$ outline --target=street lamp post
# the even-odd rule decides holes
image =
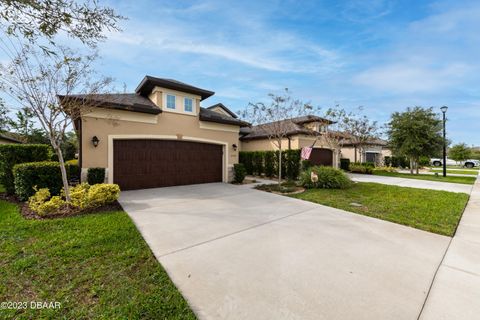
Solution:
[[[446,160],[447,156],[446,149],[446,113],[448,109],[448,107],[447,106],[443,106],[440,108],[443,114],[443,162],[443,177],[446,177],[447,170],[446,169]]]

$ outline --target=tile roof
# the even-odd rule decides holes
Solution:
[[[250,124],[246,122],[214,111],[207,108],[200,107],[200,112],[200,117],[199,115],[201,121],[207,121],[220,123],[227,124],[231,124],[238,125],[242,127],[250,126]]]
[[[14,143],[22,143],[21,141],[11,137],[4,134],[0,134],[0,138],[6,140],[10,141]]]
[[[71,95],[70,97],[81,99],[88,98],[99,103],[98,107],[102,107],[120,110],[152,114],[158,114],[163,111],[151,101],[149,99],[134,93],[125,93],[123,94],[111,94],[85,95]],[[248,123],[235,118],[230,117],[211,110],[207,109],[201,107],[199,116],[200,120],[225,124],[230,124],[242,126],[248,126]],[[64,99],[64,97],[60,95],[59,99]]]
[[[149,99],[134,93],[123,93],[121,94],[113,93],[111,94],[106,94],[84,95],[80,94],[76,95],[70,95],[69,97],[80,99],[88,98],[93,101],[99,104],[99,107],[103,107],[115,109],[124,110],[135,112],[154,114],[158,114],[163,111],[158,107]],[[65,99],[65,96],[59,96],[60,99]]]
[[[202,89],[179,81],[171,79],[163,78],[159,78],[147,75],[136,88],[135,92],[140,95],[146,97],[151,93],[153,89],[157,86],[169,89],[176,90],[193,94],[201,96],[201,101],[215,94],[213,91]]]
[[[224,105],[222,103],[218,103],[216,104],[211,106],[206,109],[213,109],[219,107],[223,109],[223,110],[229,114],[234,118],[238,118],[238,116],[228,108]]]
[[[247,140],[260,139],[267,138],[269,134],[268,131],[270,126],[280,125],[285,126],[286,131],[288,136],[299,134],[314,135],[318,135],[319,133],[313,130],[304,127],[303,124],[314,122],[322,122],[330,124],[334,122],[327,119],[312,115],[308,115],[299,117],[263,124],[257,125],[250,128],[250,130],[246,129],[242,130],[241,134],[243,134],[240,140]]]

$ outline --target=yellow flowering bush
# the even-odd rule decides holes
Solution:
[[[82,183],[70,188],[70,192],[71,204],[75,207],[77,207],[81,209],[88,207],[88,197],[87,197],[90,186],[88,183]]]
[[[51,199],[38,206],[38,207],[36,212],[40,215],[45,215],[54,213],[58,212],[59,209],[67,204],[68,203],[59,196],[54,196],[50,198]]]
[[[48,188],[42,188],[38,190],[37,189],[34,195],[30,197],[28,201],[28,205],[30,209],[36,212],[38,212],[39,207],[42,205],[52,197]]]
[[[119,186],[115,184],[98,184],[91,186],[87,183],[82,183],[70,188],[70,195],[71,201],[68,203],[64,200],[65,196],[63,189],[60,196],[52,196],[48,188],[39,189],[34,195],[29,198],[28,205],[31,210],[41,215],[53,214],[64,206],[69,205],[80,210],[99,207],[113,202],[118,199],[120,192]]]
[[[101,206],[116,201],[118,198],[120,193],[120,189],[118,185],[114,184],[97,184],[90,187],[88,191],[87,200],[88,205],[92,207]]]

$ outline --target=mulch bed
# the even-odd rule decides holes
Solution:
[[[62,208],[59,212],[42,216],[39,215],[28,207],[28,203],[20,201],[15,195],[8,195],[5,193],[0,193],[0,200],[4,200],[18,205],[20,206],[20,211],[22,215],[25,219],[33,219],[40,220],[61,218],[95,213],[99,212],[118,211],[123,211],[122,207],[118,201],[103,206],[81,210],[77,208],[67,207]]]

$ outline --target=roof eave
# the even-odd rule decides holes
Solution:
[[[232,125],[235,125],[241,127],[246,127],[250,126],[250,124],[246,122],[239,120],[232,120],[216,118],[212,118],[203,116],[200,113],[199,117],[200,121],[212,122],[217,123]]]
[[[213,91],[203,89],[170,81],[166,79],[162,79],[146,75],[142,80],[135,90],[136,93],[146,97],[153,90],[155,86],[164,87],[170,89],[188,93],[195,94],[200,96],[202,101],[215,94]]]

